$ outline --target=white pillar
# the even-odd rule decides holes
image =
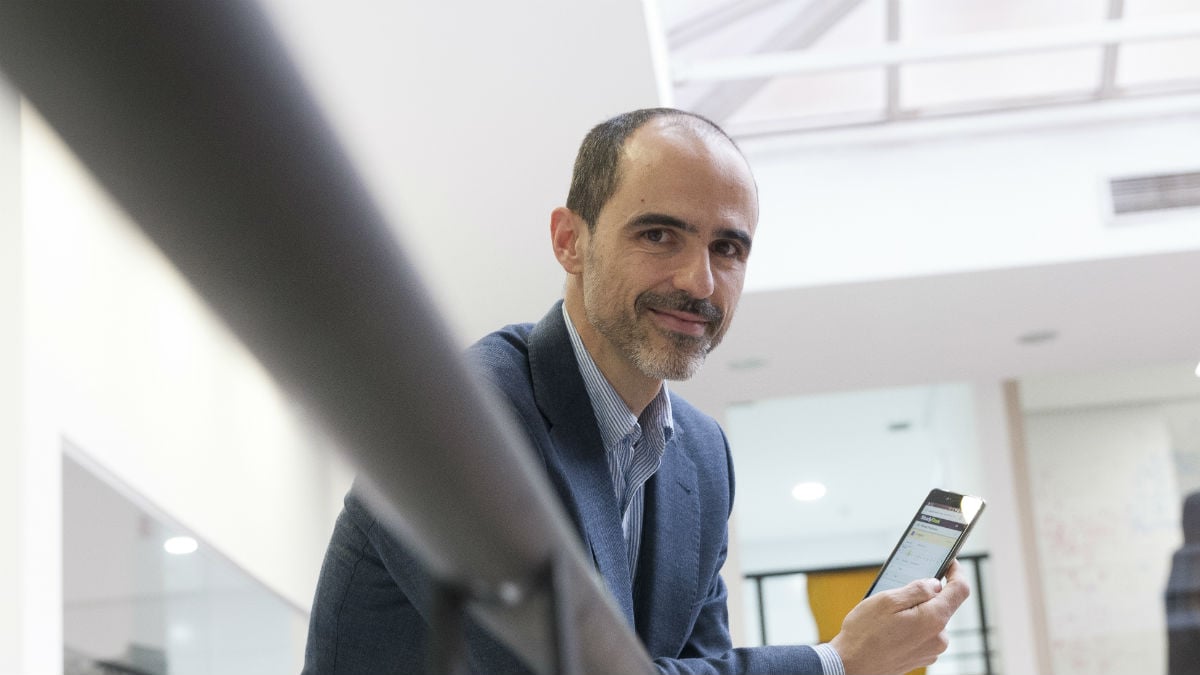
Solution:
[[[54,386],[46,376],[44,352],[33,337],[36,320],[36,261],[32,255],[34,234],[27,217],[28,146],[25,134],[30,110],[10,84],[0,80],[0,675],[52,675],[63,671],[61,435],[53,416]]]
[[[22,673],[22,651],[21,601],[22,573],[20,540],[21,532],[21,449],[23,330],[22,278],[19,164],[20,160],[19,99],[8,83],[0,77],[0,673]]]
[[[984,481],[984,494],[988,502],[987,514],[990,557],[988,586],[994,591],[987,598],[996,621],[995,629],[1004,672],[1031,675],[1051,675],[1051,670],[1039,571],[1035,544],[1020,410],[1015,382],[977,382],[975,386],[976,411]]]

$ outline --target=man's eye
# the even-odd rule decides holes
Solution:
[[[713,252],[722,257],[740,257],[741,253],[741,248],[735,243],[728,241],[720,241],[714,243],[712,247]]]
[[[643,238],[652,243],[661,243],[666,239],[667,235],[665,231],[660,229],[653,230],[648,230],[643,233]]]

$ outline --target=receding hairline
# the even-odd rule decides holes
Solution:
[[[649,129],[659,129],[662,136],[681,138],[685,136],[707,148],[713,158],[725,150],[717,149],[732,147],[753,184],[753,173],[746,158],[732,138],[712,120],[690,111],[661,107],[640,109],[612,117],[594,126],[585,136],[577,152],[566,205],[587,223],[589,231],[594,231],[599,214],[625,179],[626,165],[629,161],[629,140],[635,137],[644,138]],[[724,139],[728,145],[722,145],[718,139]]]
[[[619,155],[624,155],[633,140],[655,127],[668,129],[673,128],[685,130],[704,140],[714,140],[733,149],[739,157],[745,160],[744,154],[734,140],[722,129],[706,118],[697,116],[681,111],[675,111],[648,118],[630,132],[623,140],[619,149]]]
[[[681,129],[691,133],[696,137],[708,142],[715,141],[717,145],[722,145],[733,150],[734,155],[740,159],[756,195],[758,189],[757,182],[747,159],[739,146],[725,131],[707,118],[680,111],[675,111],[650,117],[631,131],[623,140],[617,152],[617,163],[614,170],[613,193],[621,188],[626,171],[630,146],[643,134],[655,127]]]

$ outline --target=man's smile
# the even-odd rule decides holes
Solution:
[[[708,332],[709,320],[701,316],[686,312],[655,308],[647,308],[654,320],[662,327],[674,332],[696,337],[704,337]]]

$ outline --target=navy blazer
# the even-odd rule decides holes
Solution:
[[[822,674],[815,651],[803,645],[732,649],[728,628],[725,586],[719,574],[727,553],[727,523],[733,499],[733,479],[727,442],[717,422],[671,393],[674,430],[657,473],[646,483],[643,533],[637,573],[630,578],[619,510],[598,426],[570,342],[559,302],[539,323],[507,326],[476,343],[467,353],[486,379],[509,401],[580,537],[630,626],[634,629],[662,673]],[[403,546],[380,529],[352,491],[337,525],[322,570],[310,626],[304,673],[417,672],[423,667],[429,580]],[[526,672],[508,650],[477,627],[469,628],[472,668],[479,673]]]

